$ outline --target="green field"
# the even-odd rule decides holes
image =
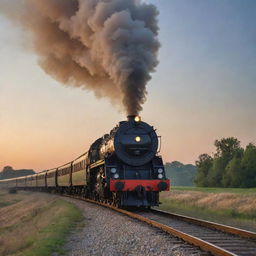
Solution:
[[[52,195],[36,193],[20,192],[17,194],[9,194],[6,192],[0,192],[0,231],[1,235],[0,242],[0,255],[5,256],[48,256],[56,252],[60,255],[64,254],[62,247],[66,240],[67,236],[72,229],[78,225],[82,219],[82,215],[79,209],[73,205]]]
[[[231,188],[227,189],[223,188],[208,188],[186,187],[172,187],[170,192],[165,192],[161,194],[161,202],[160,209],[161,209],[176,213],[217,222],[249,230],[256,231],[256,188],[250,189],[235,189]]]

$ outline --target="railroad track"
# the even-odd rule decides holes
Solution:
[[[160,223],[167,229],[168,233],[176,235],[180,238],[188,242],[200,247],[202,250],[211,252],[213,255],[228,256],[234,255],[243,256],[256,256],[256,233],[251,232],[215,223],[170,213],[153,209],[149,211],[145,212],[139,212],[138,214],[153,221]]]
[[[143,211],[127,211],[108,204],[79,197],[67,196],[69,197],[100,205],[111,209],[126,215],[130,217],[147,223],[154,227],[158,228],[167,233],[177,237],[187,242],[188,243],[198,247],[203,251],[208,252],[215,256],[256,256],[256,233],[215,223],[170,213],[154,209]]]

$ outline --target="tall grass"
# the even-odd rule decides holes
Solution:
[[[253,188],[250,193],[241,189],[233,191],[230,189],[208,189],[180,187],[175,187],[169,192],[161,193],[161,209],[176,213],[218,222],[254,231],[256,231],[256,195]]]
[[[189,191],[196,191],[208,193],[230,193],[247,194],[255,194],[256,196],[256,188],[219,188],[198,187],[181,186],[176,186],[172,187],[172,190]]]
[[[0,202],[7,204],[0,209],[0,227],[1,236],[0,241],[0,255],[5,256],[49,256],[56,252],[60,255],[64,253],[62,247],[66,240],[68,233],[81,221],[82,217],[80,210],[73,205],[52,195],[40,194],[36,193],[30,194],[26,192],[11,195],[6,193],[5,197],[1,197]],[[8,206],[8,200],[13,203]]]
[[[23,253],[24,256],[34,256],[35,250],[37,256],[49,256],[54,252],[58,252],[58,254],[64,254],[62,247],[64,244],[69,233],[76,225],[81,219],[81,212],[73,205],[69,203],[65,202],[61,200],[58,200],[54,207],[62,208],[64,209],[63,213],[59,216],[55,216],[48,225],[39,230],[39,236],[35,239],[31,237],[27,239],[28,247]]]

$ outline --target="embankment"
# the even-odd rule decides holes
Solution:
[[[6,256],[10,255],[14,256],[18,255],[29,256],[35,255],[40,256],[48,256],[55,252],[62,254],[62,247],[69,232],[78,222],[82,216],[80,210],[73,205],[63,200],[56,196],[43,193],[19,192],[16,194],[9,194],[4,191],[0,191],[0,255]]]

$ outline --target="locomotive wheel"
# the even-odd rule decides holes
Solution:
[[[118,194],[116,193],[114,194],[113,195],[113,206],[118,207],[120,207],[120,199]]]
[[[104,200],[105,196],[104,195],[105,181],[106,183],[105,179],[104,170],[101,168],[100,167],[98,174],[97,173],[96,179],[95,190],[100,201],[103,200]]]

